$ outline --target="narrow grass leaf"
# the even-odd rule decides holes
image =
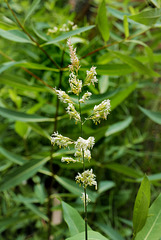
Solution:
[[[154,112],[150,110],[148,110],[140,106],[139,105],[139,109],[148,117],[153,121],[156,123],[161,125],[161,113],[159,112]]]
[[[134,178],[139,178],[137,177],[142,176],[142,173],[141,173],[134,169],[130,167],[122,165],[123,164],[112,163],[111,165],[111,163],[104,166],[105,167],[119,173],[124,175],[127,176]]]
[[[11,61],[10,62],[6,62],[1,64],[0,70],[0,74],[5,71],[12,67],[21,63],[25,61],[19,61],[15,62]]]
[[[21,112],[16,111],[1,107],[0,108],[0,115],[6,118],[23,122],[52,122],[56,119],[52,118],[43,117],[36,115],[28,114]]]
[[[137,82],[135,82],[131,84],[124,89],[119,91],[116,95],[110,98],[111,102],[111,110],[115,109],[115,108],[125,100],[135,89],[137,85]]]
[[[154,9],[143,11],[137,14],[130,16],[128,17],[131,19],[136,22],[149,26],[150,26],[156,23],[156,22],[161,16],[161,9],[154,8]]]
[[[142,229],[145,224],[146,220],[148,216],[148,212],[150,203],[150,183],[147,177],[148,176],[144,176],[144,177],[136,197],[133,213],[133,232],[134,236]]]
[[[70,236],[75,236],[75,235],[84,231],[84,227],[85,225],[84,221],[76,209],[75,209],[68,204],[62,201],[62,206],[64,218],[68,226],[70,234],[72,235]],[[88,230],[92,230],[91,229],[88,225]]]
[[[59,36],[54,39],[43,44],[41,45],[44,46],[54,44],[66,39],[67,39],[73,36],[89,30],[95,27],[96,26],[92,25],[90,26],[84,27],[68,32]]]
[[[109,26],[107,18],[107,13],[105,0],[102,0],[102,1],[100,5],[98,10],[97,21],[98,27],[101,34],[105,42],[108,41],[109,37],[110,37]]]
[[[159,77],[160,75],[156,72],[154,72],[151,68],[146,66],[139,61],[137,59],[130,56],[128,56],[118,52],[113,52],[115,51],[111,52],[116,55],[120,60],[127,64],[131,67],[136,71],[141,73],[142,74],[146,75]]]
[[[107,225],[103,223],[96,223],[96,226],[104,233],[112,240],[125,240],[120,234],[109,225]]]
[[[115,182],[111,181],[101,181],[100,183],[99,181],[98,188],[98,193],[101,194],[106,191],[107,191],[112,188],[115,187]]]
[[[44,86],[42,87],[30,85],[29,84],[26,79],[21,78],[23,77],[14,76],[13,74],[9,74],[3,73],[4,74],[0,75],[0,80],[1,84],[7,85],[21,90],[25,90],[25,91],[27,90],[35,92],[46,92],[50,91],[51,93],[51,89],[48,88]]]
[[[148,217],[146,222],[144,226],[140,232],[137,235],[135,239],[136,240],[159,240],[161,237],[161,202],[161,193],[155,201],[154,201],[149,210]]]
[[[24,181],[28,179],[33,176],[36,172],[38,172],[43,165],[47,162],[47,159],[42,159],[44,160],[35,159],[37,160],[31,160],[23,165],[19,167],[16,167],[16,169],[14,169],[4,177],[0,184],[0,191],[2,191],[7,190],[20,184]]]
[[[36,9],[38,6],[41,0],[34,0],[32,3],[30,8],[26,15],[24,22],[26,22],[30,17]]]
[[[114,134],[124,130],[125,129],[130,125],[133,119],[130,115],[129,117],[128,117],[124,120],[111,125],[107,130],[105,133],[106,138],[107,137]]]
[[[32,41],[29,39],[28,38],[25,34],[18,30],[12,30],[6,31],[2,29],[0,29],[0,36],[8,40],[15,41],[13,42],[26,43],[31,43],[32,45]]]
[[[126,15],[124,15],[123,25],[124,25],[125,38],[128,38],[129,36],[129,30],[128,19]]]
[[[97,74],[101,75],[116,76],[120,76],[129,74],[135,71],[133,70],[135,69],[131,68],[128,64],[118,64],[114,63],[112,64],[98,65],[94,65],[96,66]],[[85,71],[89,70],[90,66],[85,66],[87,67],[82,67],[81,66],[80,71]]]
[[[0,153],[12,162],[17,164],[22,165],[27,162],[26,161],[26,160],[23,159],[20,155],[11,153],[11,152],[7,150],[1,146],[0,147]]]

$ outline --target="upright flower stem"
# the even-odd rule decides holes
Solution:
[[[88,223],[87,208],[87,196],[86,187],[84,187],[84,193],[85,199],[84,203],[85,219],[85,240],[88,240],[88,234],[87,227]],[[81,113],[81,105],[79,101],[78,100],[79,104],[79,111],[81,119],[81,137],[83,137],[83,123]],[[83,171],[85,171],[85,166],[84,153],[84,149],[83,151]],[[78,99],[80,100],[80,93]]]

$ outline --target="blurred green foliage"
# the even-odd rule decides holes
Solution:
[[[152,201],[158,196],[161,183],[160,153],[160,133],[161,115],[160,111],[161,87],[160,83],[161,63],[160,41],[161,37],[161,10],[159,1],[108,1],[86,1],[87,5],[81,10],[78,18],[77,8],[82,9],[81,0],[75,7],[75,1],[51,0],[44,1],[40,0],[31,1],[27,0],[10,0],[8,7],[6,1],[1,2],[0,25],[0,115],[1,122],[0,127],[0,190],[1,206],[0,231],[2,240],[49,239],[49,235],[54,236],[54,240],[60,240],[70,237],[66,223],[61,219],[62,211],[62,205],[55,203],[55,199],[66,202],[83,214],[84,209],[79,197],[81,189],[73,180],[76,174],[81,168],[80,164],[69,165],[63,164],[60,160],[62,156],[72,154],[73,150],[52,148],[50,142],[50,136],[55,130],[66,136],[77,139],[80,134],[80,126],[69,120],[63,104],[59,103],[52,88],[68,90],[68,81],[69,75],[68,66],[70,62],[69,51],[66,43],[68,37],[72,36],[72,41],[77,50],[77,54],[80,60],[80,79],[84,78],[86,71],[92,66],[96,66],[99,81],[97,87],[89,87],[93,95],[87,104],[82,105],[82,114],[90,113],[94,105],[105,99],[111,99],[112,110],[107,121],[102,122],[97,128],[91,122],[84,126],[84,137],[94,136],[97,140],[92,153],[92,161],[86,165],[93,168],[96,174],[99,185],[97,192],[89,191],[91,202],[88,207],[89,227],[112,240],[132,239],[132,223],[133,207],[138,187],[145,173],[151,182]],[[78,29],[67,32],[60,31],[64,23],[69,25],[69,20],[78,25]],[[49,222],[51,210],[54,218],[60,215],[60,221],[57,225],[53,219],[51,229]],[[48,34],[48,30],[55,27],[59,28],[58,32]],[[68,205],[64,202],[64,206],[68,209]],[[104,9],[102,16],[100,11]]]

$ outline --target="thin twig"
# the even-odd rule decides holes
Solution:
[[[31,41],[35,43],[38,48],[44,53],[57,68],[60,69],[60,67],[58,65],[50,56],[40,45],[26,30],[21,23],[17,17],[15,13],[11,7],[10,6],[7,0],[5,0],[6,3],[11,12],[15,19],[18,24],[25,34],[27,34],[27,35],[31,40]]]

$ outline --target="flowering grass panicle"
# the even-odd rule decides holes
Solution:
[[[80,185],[82,184],[84,188],[87,188],[88,184],[90,186],[94,185],[96,190],[97,188],[97,183],[95,179],[96,177],[94,173],[93,175],[93,169],[89,170],[89,169],[85,171],[81,174],[79,172],[78,174],[75,178],[77,183],[81,184]]]
[[[54,132],[54,134],[52,134],[51,139],[51,144],[53,145],[57,144],[56,145],[60,147],[58,148],[65,147],[69,147],[69,145],[73,144],[73,142],[70,138],[62,136],[61,134],[58,134],[58,132]]]
[[[99,122],[99,124],[101,119],[105,119],[105,120],[107,119],[107,115],[111,114],[110,113],[110,101],[109,99],[107,100],[102,101],[99,105],[95,105],[92,116],[89,118],[92,119],[96,125],[98,121]]]
[[[92,149],[95,143],[95,141],[94,137],[90,137],[86,140],[81,137],[79,137],[75,143],[75,147],[76,149],[80,149],[84,150],[84,151],[88,149]]]
[[[87,75],[85,80],[84,85],[88,85],[89,86],[90,84],[94,84],[93,85],[98,82],[98,79],[96,77],[97,73],[96,72],[96,67],[92,66],[89,72],[87,69]]]
[[[91,98],[92,93],[87,91],[82,97],[79,101],[81,103],[85,103],[86,100],[89,100],[90,96]]]
[[[71,90],[71,92],[72,92],[78,96],[80,93],[82,89],[82,81],[76,78],[78,77],[72,72],[69,76],[70,78],[69,77],[69,82]]]
[[[71,61],[71,65],[69,65],[69,68],[71,72],[76,72],[77,75],[78,73],[78,71],[80,67],[79,64],[79,60],[76,54],[76,47],[74,50],[72,45],[71,43],[71,39],[69,38],[67,42],[68,46],[69,46],[70,54]]]
[[[75,163],[78,161],[70,157],[62,157],[61,162],[67,162],[67,164],[72,163],[70,162]]]
[[[66,109],[68,114],[69,114],[71,120],[71,118],[74,118],[76,121],[76,123],[80,121],[81,121],[81,119],[80,115],[76,110],[73,104],[69,103]]]
[[[74,104],[70,97],[69,96],[66,92],[61,90],[57,90],[55,87],[54,90],[55,90],[57,95],[58,95],[58,99],[59,98],[61,102],[66,103],[70,103]]]

